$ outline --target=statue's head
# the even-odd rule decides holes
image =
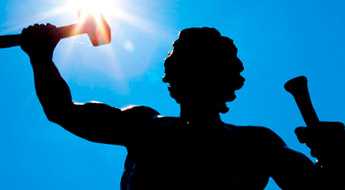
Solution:
[[[181,31],[178,38],[173,44],[173,50],[168,55],[165,61],[165,74],[163,81],[170,84],[169,89],[171,95],[178,103],[182,104],[186,102],[197,101],[207,102],[222,103],[219,112],[226,113],[228,110],[224,102],[232,101],[236,98],[235,91],[243,87],[244,79],[240,74],[244,69],[242,63],[237,56],[237,49],[231,39],[223,36],[214,28],[189,28]]]

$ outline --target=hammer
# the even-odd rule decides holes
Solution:
[[[63,38],[71,37],[77,35],[86,33],[89,37],[93,45],[93,46],[97,46],[107,44],[111,42],[111,33],[110,28],[108,24],[102,15],[96,18],[90,14],[80,23],[59,27],[57,33],[58,37]],[[7,48],[21,45],[22,39],[21,34],[17,34],[13,35],[8,35],[0,36],[0,48]]]

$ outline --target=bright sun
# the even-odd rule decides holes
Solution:
[[[112,40],[118,44],[113,46],[114,42],[106,46],[102,46],[105,53],[103,58],[109,61],[102,62],[103,66],[98,62],[88,62],[92,66],[98,69],[100,69],[111,77],[116,76],[115,78],[125,81],[127,75],[123,73],[123,68],[127,68],[121,64],[120,57],[116,56],[119,52],[126,51],[129,53],[134,53],[136,49],[136,44],[128,37],[135,27],[135,32],[139,31],[150,36],[157,36],[157,29],[163,28],[156,25],[158,23],[152,22],[146,14],[146,13],[151,11],[144,11],[152,6],[147,3],[147,7],[143,7],[131,1],[115,0],[63,0],[62,6],[50,11],[49,15],[62,17],[64,23],[68,24],[70,20],[67,23],[66,19],[71,19],[71,16],[75,17],[78,13],[79,20],[75,23],[80,23],[81,28],[76,28],[76,31],[81,30],[82,24],[85,18],[92,14],[96,22],[100,19],[99,15],[103,15],[111,29],[115,28],[117,33],[116,38]],[[70,40],[71,43],[66,44],[63,50],[63,62],[68,64],[68,59],[76,44],[90,44],[89,39],[84,43],[83,39],[79,41],[80,38],[75,38],[80,43],[75,43]],[[89,54],[85,54],[85,56],[92,56]],[[103,33],[101,30],[100,37]],[[119,38],[120,35],[123,38]],[[137,60],[134,57],[133,60]]]
[[[69,0],[67,4],[68,7],[78,10],[79,14],[101,13],[104,14],[110,14],[115,10],[113,9],[119,6],[119,1],[115,0],[96,0],[98,1],[90,0]],[[79,15],[82,16],[84,15]]]

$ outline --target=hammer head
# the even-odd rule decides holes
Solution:
[[[87,33],[93,45],[93,46],[97,46],[107,44],[111,42],[111,32],[110,28],[103,15],[99,14],[100,15],[89,14],[84,20],[81,27],[83,32]]]

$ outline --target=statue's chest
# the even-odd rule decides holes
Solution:
[[[152,133],[152,137],[138,146],[134,156],[135,162],[135,174],[137,183],[143,186],[154,186],[161,183],[173,186],[179,186],[183,184],[184,187],[189,186],[198,188],[212,186],[226,187],[234,189],[245,189],[252,185],[256,187],[264,187],[267,182],[267,177],[263,168],[262,157],[255,145],[252,145],[248,142],[243,142],[226,131],[224,133],[214,132],[201,132],[185,131],[183,134],[178,131],[164,131],[160,133]]]

